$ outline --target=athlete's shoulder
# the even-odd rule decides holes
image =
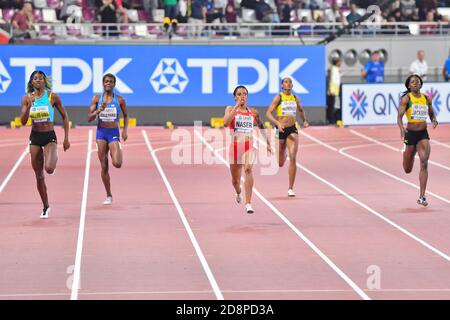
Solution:
[[[117,95],[117,99],[119,103],[125,102],[125,98],[123,96],[119,95]]]

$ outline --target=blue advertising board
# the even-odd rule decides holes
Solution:
[[[30,75],[36,69],[42,70],[51,77],[54,92],[60,95],[65,106],[88,106],[93,95],[102,92],[102,76],[106,73],[113,73],[117,76],[116,91],[125,98],[128,106],[224,106],[233,104],[232,92],[237,85],[246,85],[249,91],[249,106],[268,106],[274,97],[281,89],[281,78],[291,77],[294,85],[293,92],[299,96],[303,106],[325,106],[325,47],[321,46],[152,46],[88,45],[32,45],[7,45],[0,48],[0,106],[14,106],[19,105]]]

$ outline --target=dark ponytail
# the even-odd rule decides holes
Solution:
[[[245,86],[241,85],[239,85],[234,89],[233,94],[233,96],[236,96],[237,90],[242,88],[246,90],[246,91],[248,95],[248,90]]]

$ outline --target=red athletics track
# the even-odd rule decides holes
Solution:
[[[67,281],[70,276],[70,267],[74,262],[76,235],[79,217],[84,166],[86,154],[87,130],[71,130],[71,147],[67,152],[63,152],[61,140],[58,149],[59,158],[56,171],[54,176],[45,175],[51,208],[50,217],[47,221],[39,219],[42,206],[36,187],[34,173],[32,169],[29,154],[24,158],[13,176],[0,195],[0,199],[2,218],[0,222],[0,250],[1,254],[0,267],[1,272],[0,281],[0,299],[64,299],[68,297]],[[1,161],[1,180],[3,180],[27,145],[30,128],[22,128],[14,130],[2,128],[0,145],[10,144],[10,139],[17,141],[17,145],[12,145],[1,147],[2,155],[9,155],[6,159]],[[63,131],[58,128],[57,132],[58,138],[63,137]]]
[[[228,168],[219,161],[213,165],[174,165],[171,160],[172,131],[160,128],[136,128],[130,130],[129,139],[124,145],[124,167],[111,170],[114,204],[108,208],[101,205],[105,197],[93,140],[94,150],[90,164],[89,185],[80,264],[81,286],[76,295],[78,299],[213,299],[222,296],[226,299],[360,299],[365,296],[372,299],[448,299],[450,295],[449,247],[448,234],[449,227],[448,204],[429,195],[430,207],[423,209],[415,206],[418,190],[339,153],[340,148],[366,144],[370,146],[346,150],[350,155],[417,185],[417,171],[410,178],[401,172],[401,154],[357,136],[348,129],[315,127],[302,131],[312,137],[314,141],[302,135],[298,163],[307,169],[298,171],[296,186],[297,198],[287,199],[287,166],[276,175],[268,176],[261,175],[258,164],[254,167],[255,186],[265,203],[253,193],[254,215],[247,215],[242,205],[235,204]],[[65,154],[61,151],[56,175],[47,178],[52,211],[50,220],[37,219],[41,208],[28,155],[0,195],[2,213],[8,212],[7,219],[2,219],[2,251],[0,289],[0,299],[45,299],[60,298],[69,299],[74,290],[67,288],[67,268],[74,265],[78,239],[87,147],[88,127],[72,129],[72,137],[80,142]],[[29,131],[1,129],[6,140],[0,142],[0,147],[15,156],[1,164],[2,181],[22,152],[25,146],[1,147],[12,140],[26,143]],[[450,196],[447,189],[442,188],[449,175],[447,170],[430,166],[429,189],[445,198]],[[387,143],[394,133],[398,134],[394,127],[360,128],[354,129]],[[146,132],[157,159],[173,193],[171,198],[145,142],[141,129]],[[381,273],[379,290],[368,290],[369,266],[376,266]],[[450,149],[433,145],[431,159],[443,162]],[[196,251],[179,216],[185,216],[200,249]],[[450,127],[441,125],[439,141],[449,144]],[[211,146],[219,149],[221,144],[216,142]],[[180,206],[176,209],[173,196]],[[194,133],[188,128],[194,143]],[[432,140],[436,131],[430,131]],[[383,220],[372,212],[389,220]]]

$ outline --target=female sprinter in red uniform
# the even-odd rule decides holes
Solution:
[[[51,85],[47,77],[44,72],[36,70],[30,76],[27,86],[27,95],[22,97],[21,121],[24,126],[30,117],[32,121],[32,129],[29,140],[32,167],[35,173],[37,184],[37,188],[43,204],[43,209],[40,218],[45,219],[49,218],[50,209],[44,175],[44,169],[49,174],[53,174],[56,168],[58,158],[57,153],[57,138],[54,129],[54,109],[56,108],[62,117],[65,134],[63,144],[64,151],[70,148],[69,137],[69,120],[66,112],[58,95],[50,91]]]
[[[110,152],[113,166],[119,169],[122,165],[122,152],[120,144],[119,117],[121,109],[124,119],[124,125],[122,133],[123,142],[127,140],[128,119],[126,105],[125,101],[123,97],[115,93],[114,88],[117,80],[113,74],[108,73],[103,76],[103,83],[104,93],[93,97],[88,116],[89,123],[98,117],[98,124],[97,128],[96,139],[98,150],[98,155],[101,165],[101,176],[106,192],[106,198],[103,204],[108,205],[112,204],[112,197],[110,181],[108,158],[108,152]]]
[[[282,80],[282,92],[276,96],[274,98],[266,113],[266,116],[269,121],[275,124],[277,128],[276,137],[278,141],[277,146],[277,150],[279,167],[283,166],[286,160],[286,148],[290,158],[288,171],[289,177],[288,197],[294,197],[295,195],[293,188],[296,176],[296,157],[298,149],[298,133],[296,125],[296,115],[298,109],[301,119],[302,117],[304,129],[309,126],[306,116],[297,96],[292,93],[293,84],[291,79],[287,77]],[[277,119],[274,118],[272,114],[276,109]]]
[[[233,95],[236,102],[235,107],[229,106],[225,109],[224,121],[224,125],[230,128],[232,136],[232,141],[229,152],[230,168],[233,186],[236,192],[236,200],[239,204],[242,200],[241,193],[241,188],[240,181],[242,173],[242,168],[244,168],[245,176],[245,206],[246,212],[250,214],[254,212],[251,202],[253,183],[253,178],[252,167],[254,162],[255,156],[253,145],[253,131],[255,126],[264,128],[259,118],[259,114],[255,108],[249,109],[246,105],[248,98],[248,91],[245,86],[239,86],[234,89]],[[267,140],[267,149],[270,154],[271,151],[270,144]]]
[[[429,140],[426,121],[429,116],[435,129],[438,124],[432,106],[432,100],[419,91],[424,83],[418,75],[411,75],[406,79],[405,84],[407,90],[402,97],[399,108],[397,121],[400,128],[401,138],[404,142],[403,163],[403,168],[406,173],[410,173],[413,167],[416,151],[420,159],[420,172],[419,176],[420,188],[420,194],[417,203],[426,207],[428,203],[425,197],[425,193],[428,176],[428,162],[431,150]],[[406,112],[407,122],[406,130],[403,124],[403,117]]]

